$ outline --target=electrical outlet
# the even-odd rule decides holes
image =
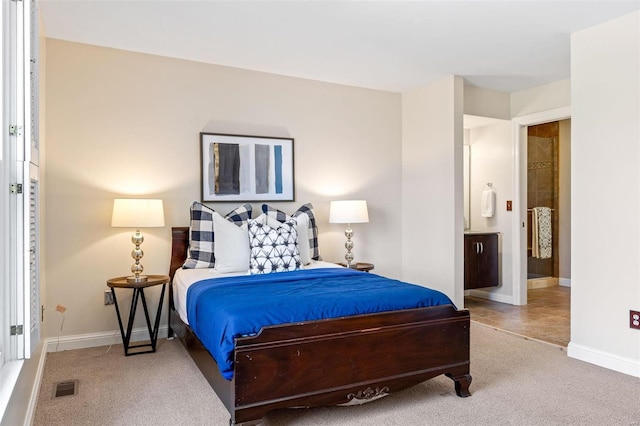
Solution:
[[[110,305],[114,304],[114,301],[112,291],[109,289],[105,290],[104,291],[104,305]]]
[[[630,328],[635,329],[639,329],[640,331],[640,311],[636,311],[630,310]]]

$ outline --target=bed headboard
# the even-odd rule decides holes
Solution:
[[[172,227],[172,239],[171,258],[169,275],[170,275],[172,281],[176,270],[182,267],[187,257],[187,252],[189,244],[189,227]]]

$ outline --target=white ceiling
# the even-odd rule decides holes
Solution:
[[[512,92],[567,78],[570,74],[570,34],[574,32],[640,9],[640,0],[472,1],[272,1],[99,0],[39,0],[44,33],[47,37],[317,80],[397,92],[423,85],[447,75],[462,75],[468,84],[505,92]]]

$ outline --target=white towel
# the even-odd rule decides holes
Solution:
[[[495,190],[491,188],[487,188],[482,192],[481,205],[481,217],[493,217],[495,210]]]

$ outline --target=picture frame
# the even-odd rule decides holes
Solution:
[[[202,132],[200,136],[201,170],[201,201],[208,202],[294,201],[294,138],[289,138]]]

